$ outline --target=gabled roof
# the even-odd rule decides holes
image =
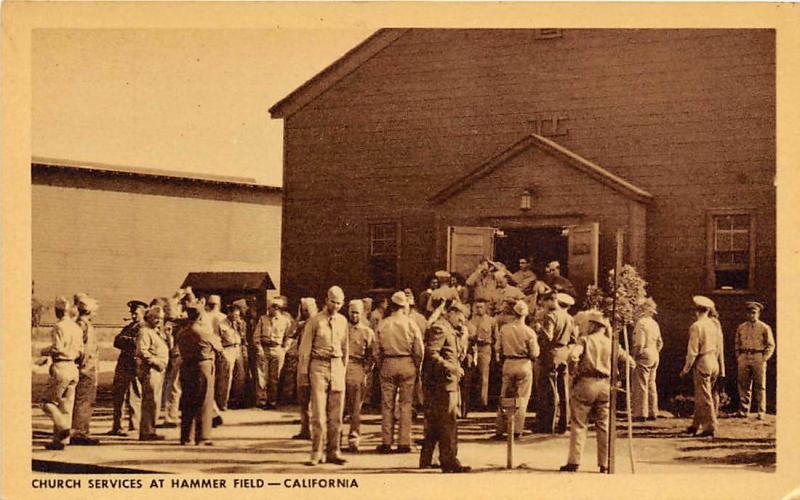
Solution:
[[[650,203],[653,197],[650,193],[640,188],[551,140],[536,134],[529,134],[505,150],[491,158],[472,171],[468,173],[434,195],[428,200],[436,204],[442,203],[466,189],[480,179],[490,174],[496,169],[531,148],[536,147],[564,160],[570,165],[596,180],[619,192],[624,195],[643,203]]]
[[[184,287],[190,286],[195,291],[236,291],[259,290],[273,290],[275,287],[268,272],[190,272],[186,277],[181,286]]]
[[[379,30],[331,64],[295,90],[275,104],[269,110],[272,118],[284,118],[293,114],[333,86],[339,81],[354,71],[365,62],[390,45],[408,31],[408,29],[392,29],[388,28]]]

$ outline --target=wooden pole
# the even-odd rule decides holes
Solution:
[[[635,474],[635,462],[633,444],[632,419],[631,404],[630,366],[627,360],[625,364],[626,370],[626,403],[628,444],[631,470],[631,473]],[[624,344],[626,352],[630,353],[627,326],[623,324],[623,330]]]
[[[507,457],[507,468],[512,470],[513,466],[514,435],[515,409],[511,408],[506,410],[506,415],[508,426],[508,434]]]
[[[622,267],[623,230],[617,230],[616,235],[616,253],[612,295],[612,340],[610,394],[608,449],[608,474],[615,474],[616,419],[616,412],[617,384],[619,375],[617,362],[619,347],[619,335],[616,318],[618,278]]]

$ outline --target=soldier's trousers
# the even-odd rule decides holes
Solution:
[[[488,399],[490,375],[492,356],[492,347],[489,343],[485,345],[479,345],[477,348],[477,372],[480,384],[480,403],[483,409],[488,405]]]
[[[90,433],[90,424],[97,393],[97,386],[98,368],[96,364],[95,366],[81,370],[75,391],[74,407],[72,417],[72,435],[78,437],[88,437]]]
[[[539,432],[552,433],[562,433],[566,431],[569,418],[569,393],[567,367],[565,363],[554,364],[543,364],[541,373],[542,389],[539,406],[540,410],[537,414],[536,427]]]
[[[277,404],[279,391],[279,379],[285,357],[285,351],[281,346],[267,347],[263,347],[263,355],[258,366],[257,395],[257,401],[261,404]]]
[[[570,444],[567,464],[580,464],[583,450],[585,444],[590,414],[594,412],[597,446],[597,460],[598,466],[607,467],[608,461],[608,437],[610,384],[608,378],[598,378],[584,377],[577,380],[572,389],[571,400],[571,425]]]
[[[50,378],[42,406],[43,411],[52,419],[54,430],[52,440],[55,444],[65,442],[70,436],[70,432],[76,387],[79,377],[78,369],[74,361],[54,361],[50,368]]]
[[[112,386],[113,406],[113,415],[112,430],[118,430],[122,429],[122,405],[126,403],[128,415],[128,430],[134,430],[138,429],[140,419],[141,403],[141,386],[137,376],[136,361],[130,358],[121,356],[117,362]]]
[[[460,417],[466,419],[471,406],[471,395],[476,375],[476,368],[465,363],[462,363],[462,367],[464,371],[464,375],[459,382],[460,392]]]
[[[329,360],[312,359],[309,368],[311,417],[312,461],[321,459],[324,451],[327,457],[340,457],[340,437],[342,418],[345,383],[345,368],[341,358],[333,358]]]
[[[351,359],[346,368],[345,404],[350,417],[350,425],[348,437],[348,443],[351,447],[359,445],[360,437],[361,412],[366,388],[366,373],[362,361]]]
[[[194,434],[196,443],[211,439],[214,399],[214,380],[215,360],[209,359],[200,361],[194,360],[184,360],[181,366],[180,377],[182,389],[181,402],[181,443],[185,444],[190,442],[192,434]]]
[[[692,425],[699,431],[707,431],[714,432],[717,427],[717,416],[712,391],[717,378],[718,370],[702,370],[695,366],[692,371],[694,391],[694,415]]]
[[[396,400],[399,405],[398,428],[398,437],[397,444],[403,446],[411,446],[412,407],[414,388],[417,372],[413,360],[409,355],[403,357],[388,357],[383,359],[381,369],[382,419],[382,444],[387,445],[392,445],[395,422],[395,408]]]
[[[425,467],[431,464],[435,447],[439,445],[439,458],[442,469],[452,468],[458,466],[459,462],[457,458],[458,448],[457,424],[459,395],[456,391],[448,392],[441,388],[435,388],[424,387],[425,415],[427,425],[425,429],[424,441],[420,455],[420,466]]]
[[[180,380],[180,371],[182,360],[181,356],[172,356],[169,363],[164,379],[164,388],[162,394],[162,403],[164,410],[164,421],[167,423],[178,423],[180,416],[179,410],[182,391]]]
[[[633,369],[631,385],[632,397],[632,415],[635,417],[656,417],[658,413],[658,397],[656,381],[656,374],[658,366],[658,361],[653,366],[647,367],[638,365]]]
[[[302,436],[310,436],[310,422],[311,418],[310,401],[310,395],[311,393],[309,385],[300,385],[298,381],[297,386],[297,396],[299,408],[301,430],[299,434]]]
[[[528,402],[530,398],[532,386],[533,374],[532,362],[528,359],[506,359],[503,364],[502,377],[501,398],[514,398],[523,400],[515,415],[514,423],[515,433],[519,433],[523,432]],[[505,434],[508,425],[505,413],[502,409],[502,405],[498,404],[498,408],[496,422],[496,434]]]
[[[159,412],[162,393],[163,389],[164,373],[151,367],[141,367],[139,375],[142,388],[141,415],[141,419],[139,433],[140,438],[151,435],[156,434],[156,426]]]
[[[297,387],[298,369],[298,357],[296,351],[287,352],[284,361],[279,384],[281,389],[280,394],[280,400],[284,403],[289,403],[296,402],[298,398]]]
[[[225,347],[220,357],[223,361],[218,362],[218,367],[215,373],[215,384],[218,388],[220,394],[215,399],[220,410],[224,411],[227,410],[230,397],[231,385],[236,362],[240,354],[240,350],[239,345]]]
[[[740,402],[740,410],[746,413],[750,411],[751,407],[751,398],[753,385],[755,390],[755,397],[754,398],[757,402],[758,413],[766,413],[766,373],[767,363],[765,362],[763,353],[741,353],[737,358],[737,383]]]
[[[238,347],[239,351],[235,359],[229,393],[228,405],[244,409],[247,405],[247,394],[249,386],[248,353],[247,347],[243,345]]]

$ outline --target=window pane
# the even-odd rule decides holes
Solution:
[[[716,289],[729,289],[733,290],[740,289],[744,289],[748,288],[748,270],[740,270],[736,271],[716,271]]]
[[[730,229],[732,225],[732,217],[730,216],[717,216],[716,219],[717,223],[716,225],[717,229]]]
[[[738,264],[749,264],[749,252],[732,252],[731,254],[733,258],[733,263]]]
[[[737,232],[732,234],[732,250],[736,250],[743,251],[749,250],[750,240],[749,233],[745,232]]]
[[[716,249],[722,251],[730,250],[732,247],[732,237],[730,232],[723,232],[719,231],[716,235]]]
[[[748,229],[749,231],[750,225],[750,215],[738,215],[733,217],[733,229]]]
[[[370,272],[372,280],[372,284],[373,288],[395,288],[397,280],[397,257],[385,256],[371,259],[370,264]]]
[[[734,261],[732,252],[716,252],[715,257],[716,255],[715,262],[717,266],[728,264],[732,264]]]

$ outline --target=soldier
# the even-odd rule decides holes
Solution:
[[[450,273],[441,269],[440,271],[436,271],[435,276],[439,284],[438,288],[434,289],[428,298],[428,302],[425,305],[428,314],[432,313],[436,306],[438,304],[443,301],[456,300],[460,301],[459,293],[456,289],[450,286]]]
[[[495,318],[487,314],[487,305],[485,299],[478,299],[474,305],[475,313],[469,322],[472,329],[472,335],[471,342],[476,346],[477,360],[477,370],[480,382],[480,403],[482,410],[486,410],[488,406],[488,400],[489,382],[491,367],[493,356],[493,347],[497,339],[497,327]]]
[[[524,323],[529,312],[527,305],[523,300],[518,300],[513,307],[515,321],[506,324],[500,329],[496,344],[496,355],[498,363],[503,361],[501,397],[506,398],[512,397],[523,400],[515,416],[515,438],[521,437],[523,433],[527,408],[531,393],[533,377],[533,369],[532,362],[539,356],[540,350],[535,332]],[[502,439],[507,427],[506,415],[499,406],[497,415],[495,439]]]
[[[724,390],[724,380],[726,373],[724,354],[724,335],[718,312],[715,307],[709,310],[709,317],[716,327],[716,333],[718,345],[719,347],[717,352],[718,362],[720,369],[716,382],[712,387],[712,395],[715,412],[719,417],[720,403],[720,392]]]
[[[79,314],[77,322],[83,333],[83,355],[80,359],[79,370],[79,377],[75,392],[74,410],[72,417],[72,434],[69,444],[76,445],[98,445],[99,441],[95,438],[90,437],[90,424],[97,391],[99,358],[99,349],[93,325],[93,318],[98,306],[97,301],[84,294],[76,294],[75,299]]]
[[[225,371],[218,371],[216,375],[222,381],[216,384],[220,391],[218,402],[219,409],[225,412],[228,408],[233,376],[237,361],[240,357],[241,353],[241,345],[242,339],[238,330],[233,325],[227,315],[223,314],[220,310],[220,302],[218,296],[211,296],[215,299],[213,313],[216,317],[215,320],[218,325],[221,341],[223,348],[223,357],[224,361],[220,366],[225,368]],[[239,323],[239,330],[241,330],[243,325]]]
[[[530,269],[531,257],[524,257],[519,259],[519,270],[510,276],[512,284],[521,290],[524,290],[530,286],[536,279],[536,274]]]
[[[427,425],[425,431],[425,437],[420,457],[419,467],[423,469],[431,467],[434,448],[438,443],[440,454],[440,466],[444,473],[458,473],[469,472],[472,468],[461,464],[457,457],[458,440],[457,431],[457,420],[459,413],[459,380],[464,374],[458,358],[459,346],[459,338],[456,331],[466,320],[467,308],[457,300],[445,305],[444,314],[439,317],[426,332],[423,367],[424,400]]]
[[[282,313],[283,302],[278,298],[273,298],[270,303],[268,314],[262,315],[257,324],[253,336],[253,341],[257,346],[257,355],[259,359],[257,387],[257,404],[266,410],[276,408],[279,390],[278,384],[285,357],[286,348],[290,339],[288,335],[292,322]]]
[[[565,293],[551,293],[543,297],[543,302],[549,312],[545,318],[539,338],[541,353],[541,369],[539,397],[536,424],[537,432],[562,434],[566,432],[569,419],[569,411],[568,407],[569,395],[567,364],[569,345],[575,343],[575,325],[573,319],[565,309],[574,304],[574,299]]]
[[[287,383],[295,385],[299,408],[301,429],[299,433],[293,436],[292,439],[311,439],[310,428],[310,387],[308,384],[300,385],[300,380],[298,367],[299,359],[299,349],[307,321],[318,314],[318,309],[315,299],[311,297],[305,297],[300,299],[300,303],[297,316],[292,330],[290,346],[286,353],[287,364],[294,370],[289,370],[289,376],[286,377]]]
[[[160,306],[156,305],[149,308],[145,314],[144,324],[140,329],[137,340],[136,355],[138,362],[138,375],[142,388],[141,417],[139,437],[139,441],[155,441],[164,439],[164,435],[158,435],[155,430],[162,395],[164,374],[169,362],[169,341],[163,330],[164,312]]]
[[[122,409],[123,403],[127,402],[129,425],[128,430],[136,430],[140,420],[141,400],[141,386],[137,377],[137,372],[135,354],[137,337],[144,317],[144,313],[147,307],[147,303],[137,300],[132,300],[127,303],[131,314],[131,322],[123,328],[114,340],[114,347],[120,350],[115,371],[112,388],[113,402],[113,415],[112,428],[107,435],[127,436],[127,432],[122,427]]]
[[[162,394],[163,414],[163,428],[174,428],[178,426],[179,420],[179,405],[181,397],[181,388],[179,375],[180,371],[181,359],[177,340],[177,336],[185,321],[183,309],[179,300],[183,294],[181,290],[171,298],[164,307],[165,319],[163,323],[163,332],[169,347],[169,363],[164,377],[165,381]]]
[[[599,311],[591,310],[588,314],[588,330],[586,335],[582,335],[571,349],[569,356],[569,366],[574,382],[570,403],[572,408],[570,425],[571,429],[569,453],[567,463],[559,469],[564,472],[574,472],[578,470],[586,437],[590,414],[594,412],[597,444],[597,461],[601,473],[608,472],[608,439],[611,357],[612,343],[610,338],[611,330],[609,322]],[[634,364],[634,360],[620,348],[617,361]]]
[[[657,312],[656,302],[651,298],[646,298],[637,308],[636,312],[637,320],[632,334],[631,353],[636,362],[632,378],[632,412],[634,421],[656,420],[658,413],[658,397],[656,381],[656,373],[660,358],[660,352],[664,346],[659,325],[653,317]]]
[[[54,428],[52,441],[44,446],[49,450],[63,450],[70,437],[70,433],[76,386],[79,379],[79,372],[76,362],[80,362],[83,352],[83,331],[71,316],[73,315],[72,306],[65,297],[57,297],[53,306],[57,321],[51,331],[51,345],[42,350],[41,355],[52,358],[52,364],[50,368],[50,379],[42,406],[45,413],[52,419]],[[47,362],[46,358],[43,363]]]
[[[545,271],[547,278],[547,285],[555,291],[559,293],[564,293],[572,297],[576,297],[576,291],[574,286],[571,281],[560,275],[560,263],[557,261],[552,261],[546,265]]]
[[[248,367],[247,327],[247,323],[243,317],[248,308],[245,299],[238,299],[231,304],[228,309],[228,322],[231,328],[231,336],[228,340],[229,346],[233,344],[238,345],[238,351],[225,354],[233,363],[233,369],[228,397],[228,407],[246,408],[246,391],[249,385],[247,365]]]
[[[485,257],[483,257],[473,273],[466,279],[466,285],[472,289],[471,295],[474,302],[482,299],[488,303],[491,307],[492,301],[494,297],[496,286],[495,278],[494,274],[497,270],[497,266]],[[495,312],[489,309],[489,315]]]
[[[740,408],[736,416],[743,418],[747,416],[751,408],[751,394],[752,386],[755,385],[755,395],[758,402],[758,419],[763,419],[766,412],[766,370],[767,362],[775,352],[775,341],[771,327],[760,319],[760,314],[764,307],[760,302],[751,301],[746,303],[748,320],[737,327],[735,339],[735,353],[737,361],[737,382],[740,401]]]
[[[468,304],[470,300],[469,288],[465,284],[465,278],[460,273],[456,272],[452,272],[450,276],[450,287],[454,289],[457,293],[460,301],[464,304]]]
[[[516,302],[525,298],[524,294],[516,287],[508,284],[509,273],[505,270],[499,270],[494,273],[496,286],[492,300],[492,310],[496,313],[505,310],[509,312]],[[510,302],[510,307],[506,309],[505,305]]]
[[[714,436],[717,425],[717,415],[714,407],[712,389],[719,374],[718,351],[722,346],[718,345],[717,327],[708,316],[708,311],[714,307],[714,303],[709,298],[702,296],[694,296],[693,301],[696,321],[690,326],[686,360],[684,366],[680,373],[681,378],[692,371],[694,391],[694,413],[693,422],[686,432],[699,437]]]
[[[439,289],[439,281],[435,275],[431,275],[425,282],[428,287],[419,294],[419,301],[423,314],[427,315],[427,305],[429,302],[430,297],[434,290]]]
[[[428,321],[424,315],[419,312],[416,306],[413,291],[407,287],[404,291],[409,304],[409,316],[417,327],[419,332],[420,338],[422,338],[422,332],[426,331]],[[415,382],[414,393],[413,412],[415,416],[417,412],[422,410],[423,398],[420,373],[418,369],[417,377]]]
[[[223,349],[217,356],[215,360],[214,415],[212,422],[213,428],[223,424],[222,414],[221,413],[227,409],[228,379],[229,365]],[[211,325],[214,334],[218,337],[221,343],[229,327],[225,314],[221,310],[221,296],[213,294],[208,297],[206,304],[206,315]]]
[[[349,451],[354,452],[359,452],[361,410],[366,389],[366,379],[372,368],[372,354],[374,338],[374,333],[362,319],[364,308],[362,301],[357,299],[349,302],[349,358],[346,371],[346,384],[345,393],[346,407],[350,417],[350,428],[348,436]]]
[[[186,303],[187,321],[183,323],[177,339],[181,357],[180,380],[182,391],[181,402],[181,436],[180,441],[182,445],[189,444],[193,433],[196,444],[213,445],[211,440],[212,422],[214,415],[215,358],[224,351],[219,337],[214,334],[212,322],[205,312],[205,304],[203,300],[197,301],[191,297]]]
[[[298,370],[299,386],[310,386],[312,451],[309,465],[316,465],[323,460],[323,449],[327,463],[342,465],[347,461],[341,456],[340,445],[340,432],[341,428],[346,369],[348,361],[348,321],[338,312],[344,304],[344,293],[339,286],[333,286],[328,289],[325,309],[306,322],[299,350]]]
[[[391,452],[395,419],[395,406],[399,392],[398,453],[406,453],[411,451],[411,432],[413,393],[418,371],[422,361],[423,347],[421,333],[407,313],[408,309],[408,300],[404,292],[398,291],[393,294],[387,311],[387,315],[379,325],[373,348],[373,353],[376,364],[380,370],[382,411],[382,443],[377,448],[378,452],[385,453]]]

